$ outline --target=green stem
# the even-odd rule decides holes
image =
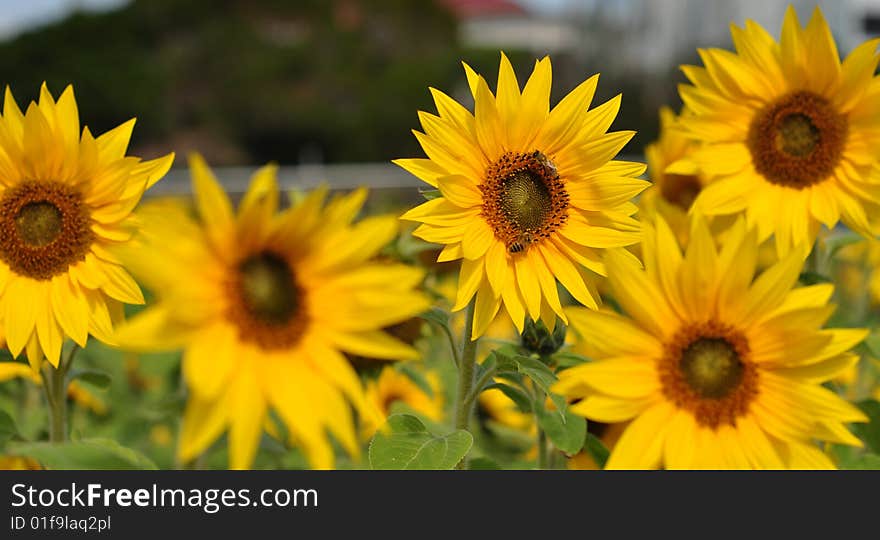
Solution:
[[[489,369],[484,372],[473,386],[465,401],[465,406],[468,407],[472,406],[483,389],[492,379],[496,373],[496,369]]]
[[[537,469],[543,470],[548,468],[548,452],[547,437],[538,420],[537,414],[535,414],[534,419],[537,432]],[[534,394],[534,407],[536,411],[538,407],[543,407],[546,400],[546,396],[542,390],[536,387]]]
[[[472,339],[472,332],[474,320],[475,302],[473,298],[467,307],[461,352],[458,365],[458,384],[456,397],[455,418],[455,428],[467,430],[471,414],[473,400],[468,399],[472,391],[473,386],[476,361],[477,340]],[[466,457],[458,464],[457,469],[463,469],[466,464]]]
[[[68,419],[67,408],[67,385],[66,376],[73,362],[74,357],[79,348],[75,343],[61,356],[57,369],[47,362],[43,367],[43,385],[45,390],[48,407],[49,427],[49,441],[55,443],[64,442],[67,438],[68,428],[67,423]]]
[[[538,453],[537,460],[537,468],[540,470],[544,470],[548,468],[548,451],[546,433],[539,426],[537,429],[537,449]]]
[[[459,368],[460,364],[459,353],[454,337],[450,329],[447,325],[440,325],[443,331],[447,337],[449,342],[452,353],[453,358],[456,368]]]

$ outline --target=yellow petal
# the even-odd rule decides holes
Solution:
[[[606,464],[606,469],[639,469],[656,468],[661,462],[665,437],[666,423],[675,411],[674,407],[665,402],[661,402],[644,412],[630,424],[614,447]]]
[[[237,371],[229,392],[229,463],[231,469],[248,469],[252,464],[258,448],[266,413],[266,401],[258,384],[256,376],[252,369],[242,369]]]

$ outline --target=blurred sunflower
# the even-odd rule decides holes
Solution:
[[[650,215],[656,212],[660,212],[676,234],[682,244],[686,244],[689,228],[687,215],[694,201],[706,183],[704,177],[697,172],[690,174],[666,173],[667,167],[673,163],[687,157],[698,147],[698,143],[688,138],[677,128],[678,118],[670,108],[664,107],[659,111],[660,131],[658,139],[647,146],[645,151],[648,167],[648,173],[652,186],[641,195],[639,202],[642,214]]]
[[[880,264],[880,241],[872,239],[858,242],[845,246],[836,252],[833,262],[833,278],[842,290],[843,296],[852,305],[853,309],[863,311],[867,308],[880,305],[880,273],[877,269]],[[868,295],[864,294],[867,288]]]
[[[439,90],[431,89],[439,114],[419,113],[424,133],[414,132],[428,159],[396,159],[397,164],[439,190],[440,196],[404,214],[401,219],[422,222],[413,234],[427,241],[445,245],[437,261],[462,260],[454,312],[462,309],[476,296],[472,338],[481,336],[503,306],[521,332],[526,315],[553,327],[557,316],[566,320],[556,286],[556,279],[581,303],[596,309],[599,296],[593,285],[594,276],[606,274],[601,255],[604,248],[632,245],[639,241],[639,223],[631,217],[637,208],[629,201],[649,184],[635,178],[644,172],[645,165],[611,160],[635,134],[631,131],[605,133],[618,113],[620,95],[589,111],[599,76],[588,78],[550,111],[551,65],[549,57],[538,61],[522,92],[508,58],[502,53],[496,95],[491,92],[485,79],[464,65],[475,104],[473,114]]]
[[[30,365],[37,371],[44,357],[57,368],[65,336],[84,347],[90,334],[102,341],[112,342],[113,324],[122,319],[122,303],[141,304],[144,300],[140,289],[110,248],[128,242],[134,232],[132,212],[144,193],[170,169],[174,154],[148,161],[125,155],[135,122],[131,120],[95,139],[87,127],[81,128],[73,89],[69,85],[56,102],[44,83],[38,103],[32,102],[23,115],[7,87],[0,126],[0,322],[0,331],[14,357],[26,350]]]
[[[744,28],[731,27],[736,53],[718,49],[699,50],[705,67],[685,66],[681,67],[692,84],[679,87],[684,104],[692,113],[681,118],[680,127],[687,136],[704,144],[689,157],[672,164],[665,172],[683,175],[702,173],[711,181],[694,201],[695,208],[707,215],[745,213],[749,225],[756,226],[760,242],[774,234],[777,251],[781,256],[800,243],[812,243],[821,223],[831,228],[840,220],[865,236],[873,236],[867,216],[876,211],[880,198],[880,173],[874,165],[880,135],[880,80],[873,75],[878,64],[877,38],[858,46],[842,63],[829,29],[818,7],[805,29],[799,24],[795,10],[789,6],[778,43],[758,24],[748,20]]]
[[[37,461],[32,458],[18,456],[4,455],[0,455],[0,470],[42,470],[43,466]]]
[[[646,225],[643,246],[645,270],[637,269],[615,251],[608,254],[608,271],[615,298],[628,316],[573,307],[569,313],[572,328],[581,335],[594,361],[561,372],[555,391],[572,398],[583,398],[570,409],[592,420],[609,423],[633,419],[615,446],[607,464],[608,468],[832,468],[834,463],[813,443],[815,439],[861,447],[861,442],[847,430],[843,423],[867,421],[864,413],[821,385],[859,360],[850,350],[868,335],[863,329],[821,329],[835,308],[827,302],[834,289],[829,283],[794,289],[801,267],[803,246],[754,278],[757,254],[756,234],[741,221],[735,224],[719,252],[703,219],[696,219],[687,251],[683,257],[671,230],[660,217],[655,230]]]
[[[326,187],[314,191],[280,214],[275,166],[267,166],[256,172],[235,216],[227,196],[200,155],[190,159],[198,222],[179,204],[164,202],[146,205],[139,215],[145,223],[139,245],[121,254],[144,284],[156,293],[159,301],[120,329],[117,338],[122,346],[142,350],[184,349],[183,373],[191,392],[184,416],[178,455],[184,463],[198,456],[228,428],[230,467],[247,468],[252,464],[270,406],[275,410],[314,467],[330,468],[334,461],[328,430],[352,456],[359,453],[350,402],[363,417],[379,414],[366,402],[361,382],[342,352],[396,360],[417,358],[416,350],[380,330],[426,310],[430,301],[414,288],[422,281],[423,271],[396,263],[373,260],[396,233],[398,224],[393,216],[372,217],[353,223],[367,195],[364,189],[333,198],[325,207]]]
[[[425,380],[430,387],[430,392],[418,385],[406,374],[396,369],[392,366],[385,366],[376,379],[371,380],[366,383],[366,398],[381,412],[383,420],[390,414],[392,406],[395,402],[400,402],[433,421],[438,422],[443,420],[444,402],[440,379],[437,373],[433,371],[429,371],[424,374]],[[365,438],[371,437],[379,425],[365,422],[363,434]]]

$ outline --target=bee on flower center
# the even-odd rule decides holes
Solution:
[[[539,150],[526,153],[507,152],[487,170],[486,180],[480,187],[484,201],[482,214],[493,229],[497,238],[504,243],[509,253],[515,255],[526,251],[530,246],[547,238],[566,222],[569,199],[555,164]]]

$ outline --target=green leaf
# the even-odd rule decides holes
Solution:
[[[557,378],[553,371],[537,358],[523,356],[519,356],[515,358],[519,365],[519,371],[528,377],[549,396],[562,420],[565,421],[564,414],[567,408],[567,404],[564,398],[551,392],[550,389],[557,380]],[[543,404],[538,405],[543,406]]]
[[[586,432],[586,421],[569,410],[562,416],[555,411],[551,412],[537,407],[536,412],[538,423],[548,437],[558,449],[570,455],[576,454],[583,448]]]
[[[4,445],[7,441],[19,435],[14,419],[9,414],[4,411],[0,410],[0,446]]]
[[[853,430],[858,437],[864,442],[869,450],[880,455],[880,402],[873,400],[866,400],[856,404],[870,419],[869,423],[860,423],[852,425]]]
[[[98,370],[82,370],[80,371],[76,371],[71,375],[70,379],[78,379],[91,385],[100,390],[106,390],[110,386],[112,379],[110,375],[106,372]]]
[[[562,369],[568,368],[588,362],[589,359],[581,355],[568,351],[561,352],[557,352],[552,358],[557,366]]]
[[[814,285],[822,283],[831,283],[834,281],[829,277],[813,271],[805,271],[800,274],[799,280],[803,285],[807,286]]]
[[[449,316],[446,311],[435,307],[419,315],[420,318],[427,321],[438,325],[444,328],[449,328]]]
[[[499,371],[502,376],[504,371],[517,372],[531,379],[544,393],[548,395],[554,404],[560,417],[564,422],[564,413],[568,405],[564,398],[551,392],[550,388],[558,379],[551,369],[538,358],[519,354],[511,355],[506,354],[499,349],[495,351],[498,361]]]
[[[479,457],[470,460],[468,464],[468,470],[502,470],[502,468],[499,464],[492,460],[488,458],[484,457]]]
[[[387,420],[387,430],[379,429],[369,446],[369,457],[371,468],[378,470],[452,470],[464,457],[471,448],[473,441],[471,434],[464,430],[458,430],[442,436],[433,436],[419,419],[414,416],[405,414],[394,414]]]
[[[7,451],[9,454],[30,457],[35,459],[48,468],[61,470],[70,469],[111,470],[153,470],[157,469],[156,465],[144,455],[130,448],[123,447],[113,440],[93,438],[73,442],[59,443],[36,442],[30,443],[18,443],[10,444]]]
[[[420,189],[419,192],[422,197],[429,201],[443,196],[439,189]]]
[[[584,448],[590,455],[600,468],[604,469],[605,465],[610,454],[610,452],[603,442],[597,437],[591,433],[587,432]]]
[[[521,390],[512,386],[502,383],[494,383],[487,386],[486,390],[494,388],[499,390],[515,403],[518,410],[524,413],[528,413],[532,412],[531,399]]]
[[[869,454],[864,454],[855,459],[844,464],[842,468],[850,470],[880,470],[880,455],[868,453]]]

